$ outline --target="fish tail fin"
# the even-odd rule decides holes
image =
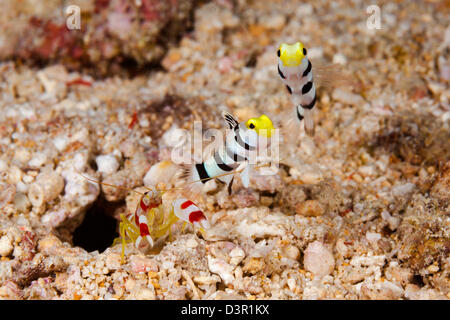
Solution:
[[[312,135],[313,137],[315,132],[314,113],[314,109],[304,109],[300,106],[297,108],[302,108],[304,113],[304,127],[307,134],[312,137]]]

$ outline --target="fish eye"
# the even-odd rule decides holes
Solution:
[[[280,57],[280,53],[281,54],[279,49],[277,52],[278,57]]]
[[[254,129],[255,127],[256,126],[252,123],[250,123],[249,126],[250,129]]]
[[[303,55],[307,56],[305,55],[307,55],[307,51],[306,48],[303,48]]]

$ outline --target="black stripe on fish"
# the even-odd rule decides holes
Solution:
[[[304,95],[306,94],[311,90],[313,85],[312,81],[310,81],[306,83],[302,88],[302,94]]]
[[[305,109],[312,109],[314,107],[316,100],[316,94],[314,94],[314,98],[313,98],[312,102],[307,105],[300,105]]]
[[[305,77],[308,75],[312,68],[311,62],[308,60],[308,65],[302,76]]]
[[[224,162],[221,158],[218,152],[215,152],[214,155],[214,159],[219,168],[224,171],[228,172],[233,170],[233,168],[224,163]]]
[[[289,93],[290,94],[292,94],[292,90],[287,84],[286,86]]]
[[[249,145],[244,141],[242,139],[240,133],[240,131],[236,130],[235,131],[235,140],[239,145],[247,150],[253,150],[256,148]]]
[[[297,112],[297,119],[298,117],[299,121],[302,121],[304,117],[301,115],[299,108],[303,108],[301,106],[297,106],[296,110]]]
[[[242,162],[247,160],[247,158],[234,153],[233,151],[228,148],[226,148],[226,152],[228,156],[236,162]]]
[[[306,56],[307,55],[307,51],[306,48],[303,48],[303,55]]]
[[[211,180],[211,179],[208,174],[205,167],[203,162],[200,164],[196,164],[195,166],[199,176],[202,182],[202,183],[206,183],[207,181]]]
[[[286,79],[286,78],[282,72],[281,71],[279,65],[277,65],[278,72],[280,76],[282,79]]]

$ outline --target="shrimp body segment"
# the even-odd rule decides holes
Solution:
[[[151,190],[143,194],[140,199],[134,214],[121,215],[121,221],[119,227],[119,237],[114,240],[113,246],[122,242],[122,263],[124,259],[125,245],[132,242],[136,248],[142,251],[146,251],[154,246],[154,239],[160,238],[168,234],[171,238],[171,228],[176,221],[181,220],[185,222],[183,229],[188,222],[203,233],[205,229],[209,229],[210,225],[204,213],[192,201],[183,198],[174,200],[168,213],[165,212],[162,201],[162,196],[163,192]]]
[[[204,214],[197,205],[196,205],[190,200],[182,198],[184,199],[178,199],[173,202],[173,206],[176,217],[186,223],[190,223],[194,225],[194,226],[202,231],[209,229],[210,225],[208,220]]]

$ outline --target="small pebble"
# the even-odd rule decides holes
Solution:
[[[310,243],[307,248],[304,252],[304,262],[303,260],[305,270],[309,271],[315,275],[315,276],[322,277],[332,273],[334,269],[335,263],[334,257],[331,251],[322,243],[318,241],[313,241],[315,242]]]
[[[53,144],[57,150],[61,152],[62,151],[66,148],[69,143],[69,139],[67,137],[63,136],[60,136],[56,137],[52,140]]]
[[[5,235],[0,238],[0,255],[4,257],[10,255],[13,250],[13,247],[11,239],[6,235]]]
[[[333,63],[338,64],[344,65],[347,64],[347,59],[344,55],[340,53],[336,53],[333,57]]]
[[[426,269],[431,273],[435,273],[439,271],[439,267],[437,265],[433,264],[431,265]]]
[[[118,169],[120,165],[116,157],[112,154],[107,154],[109,155],[101,155],[96,157],[96,161],[98,169],[98,171],[107,175],[109,175],[116,172]]]
[[[11,166],[9,169],[7,178],[7,182],[14,185],[18,183],[22,178],[23,176],[23,172],[16,166]]]
[[[14,204],[17,209],[22,212],[26,212],[30,206],[31,204],[28,198],[25,194],[18,192],[17,192],[14,197]]]
[[[381,235],[378,233],[371,232],[367,232],[366,235],[366,239],[370,242],[376,242],[381,239]]]
[[[31,158],[31,154],[30,151],[24,148],[19,148],[15,150],[14,154],[13,161],[19,162],[23,164],[27,163]]]
[[[294,291],[296,287],[296,283],[295,279],[291,278],[290,277],[287,281],[288,286],[291,291]]]
[[[242,248],[238,247],[235,247],[230,253],[230,258],[231,256],[230,263],[233,265],[238,265],[245,257],[245,253]]]
[[[291,245],[282,249],[282,252],[284,256],[290,259],[295,260],[299,260],[300,256],[300,250],[295,246]]]
[[[260,199],[261,205],[268,207],[273,204],[273,197],[263,196],[262,195]]]
[[[139,290],[138,290],[135,296],[137,300],[154,300],[155,298],[155,293],[151,290],[147,288],[143,288]]]
[[[310,171],[309,172],[305,172],[302,176],[301,174],[301,180],[306,184],[315,184],[319,183],[322,179],[322,175],[320,172]]]
[[[36,182],[31,185],[28,191],[28,197],[33,206],[38,207],[42,206],[46,202],[48,202],[54,199],[61,193],[64,188],[64,179],[60,175],[55,172],[50,172],[46,173],[42,173],[37,176]]]
[[[141,255],[132,255],[130,259],[131,268],[132,272],[137,273],[143,273],[151,271],[156,272],[158,272],[158,266],[154,260],[145,257]]]
[[[146,187],[155,186],[159,183],[164,183],[166,184],[170,182],[172,178],[175,174],[179,168],[175,164],[170,161],[161,161],[152,166],[145,175],[143,179],[144,184]]]
[[[47,156],[43,153],[39,153],[36,153],[32,159],[28,162],[28,165],[33,168],[38,168],[44,165],[47,161]]]
[[[185,144],[187,138],[186,133],[187,132],[183,130],[174,125],[168,130],[164,133],[161,139],[162,143],[166,146],[173,148]]]
[[[7,170],[8,166],[6,162],[6,161],[0,159],[0,172],[5,171]]]
[[[359,173],[364,177],[373,176],[375,176],[376,172],[376,170],[375,166],[371,165],[366,165],[364,166],[360,166],[358,169]]]
[[[306,200],[308,201],[298,203],[295,207],[295,209],[296,213],[300,215],[307,216],[315,217],[323,215],[324,211],[324,209],[318,200]]]
[[[260,258],[250,258],[245,264],[243,268],[242,267],[243,272],[253,274],[253,275],[257,273],[263,269],[265,264],[263,260]]]
[[[221,281],[220,277],[216,275],[211,275],[213,276],[197,276],[193,278],[193,281],[199,284],[208,284],[206,285],[214,284]]]
[[[214,258],[209,255],[208,256],[208,265],[210,272],[218,274],[223,281],[227,285],[232,283],[234,279],[233,272],[232,274],[234,267],[227,263],[222,259],[220,259]]]
[[[196,248],[198,246],[198,242],[194,239],[191,238],[187,240],[186,245],[189,248]]]

